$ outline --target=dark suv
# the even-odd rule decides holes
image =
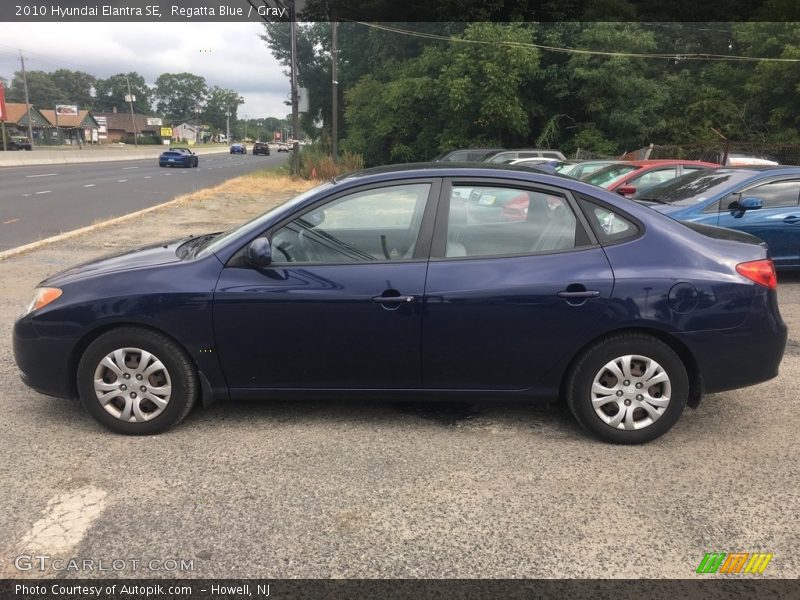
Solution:
[[[270,151],[269,147],[267,143],[259,142],[255,142],[252,151],[252,155],[262,154],[266,156],[270,156]]]

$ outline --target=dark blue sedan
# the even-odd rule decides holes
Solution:
[[[746,232],[764,240],[778,269],[800,269],[800,167],[779,166],[767,167],[741,167],[709,169],[686,175],[649,189],[635,199],[676,219],[724,227]]]
[[[188,167],[198,167],[199,159],[194,153],[187,149],[176,148],[171,150],[166,151],[160,154],[159,159],[159,167],[171,167],[175,166]]]
[[[534,400],[564,399],[579,422],[599,439],[620,443],[642,443],[658,437],[673,427],[686,406],[697,406],[704,392],[718,392],[762,382],[776,376],[788,334],[777,307],[775,271],[763,243],[748,234],[698,225],[689,227],[611,192],[571,179],[510,167],[454,168],[416,165],[359,172],[324,184],[233,230],[146,247],[77,266],[41,282],[27,313],[14,324],[14,354],[24,382],[44,394],[79,397],[96,420],[115,431],[130,434],[157,433],[183,420],[198,399],[345,397],[518,397]],[[503,198],[514,192],[515,211],[492,210],[492,196]]]

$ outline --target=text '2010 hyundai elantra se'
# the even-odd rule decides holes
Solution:
[[[638,444],[661,436],[675,424],[687,404],[695,407],[704,392],[719,392],[762,382],[776,376],[788,333],[778,311],[775,270],[763,243],[748,234],[700,225],[687,225],[586,183],[527,169],[417,165],[362,171],[324,184],[233,230],[143,248],[77,266],[42,281],[28,311],[14,326],[14,353],[25,383],[44,394],[81,398],[90,413],[111,430],[131,434],[156,433],[180,422],[198,399],[344,397],[515,397],[549,400],[563,397],[580,424],[601,440]]]

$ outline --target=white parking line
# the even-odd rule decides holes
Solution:
[[[153,177],[149,176],[145,176],[144,179],[150,179]]]
[[[35,178],[44,177],[55,176],[59,174],[57,173],[49,173],[45,174],[41,174],[24,176],[27,178]]]
[[[136,169],[141,168],[138,166],[132,166],[128,167],[124,167],[123,170]]]
[[[85,184],[83,187],[85,188],[94,187],[95,187],[96,184]]]
[[[116,181],[120,183],[124,182],[126,182],[129,180],[125,179],[121,179],[119,180]]]
[[[30,551],[59,553],[70,550],[80,542],[95,520],[100,516],[104,509],[107,492],[92,486],[87,486],[54,498],[48,505],[44,516],[32,525],[31,529],[20,538],[20,547]]]
[[[44,190],[46,191],[41,191],[35,192],[36,195],[47,194],[52,193],[52,191],[50,190]]]

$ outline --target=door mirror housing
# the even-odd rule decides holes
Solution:
[[[268,266],[271,262],[271,246],[269,240],[265,237],[260,237],[253,240],[247,247],[244,254],[244,260],[248,265],[259,268]]]
[[[763,199],[756,197],[746,197],[739,201],[738,206],[739,210],[745,211],[750,210],[754,210],[763,208]]]
[[[628,185],[617,188],[616,192],[619,194],[627,197],[635,194],[637,190],[636,186]]]

